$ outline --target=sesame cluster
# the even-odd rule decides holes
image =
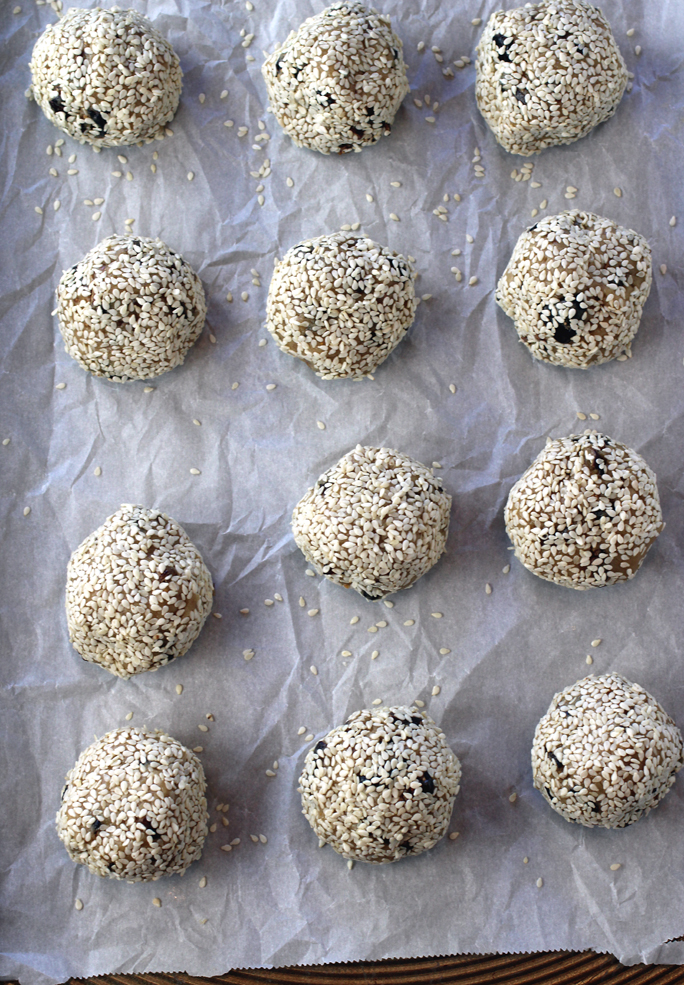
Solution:
[[[506,314],[513,318],[518,335],[535,358],[557,365],[583,369],[615,358],[627,350],[638,329],[643,306],[649,294],[652,278],[651,250],[646,240],[635,232],[592,213],[573,210],[543,218],[520,236],[510,260],[498,284],[496,299]]]
[[[197,549],[180,526],[166,514],[134,505],[123,505],[86,539],[71,556],[67,571],[66,608],[70,640],[84,660],[98,664],[115,675],[125,679],[148,670],[155,670],[185,653],[197,637],[212,607],[213,587],[211,576]]]
[[[133,10],[84,10],[71,8],[61,20],[47,27],[36,43],[30,64],[33,96],[51,122],[78,141],[100,147],[108,147],[153,141],[164,136],[164,129],[176,113],[182,86],[182,75],[179,60],[172,47],[145,17]]]
[[[443,732],[425,713],[410,707],[359,710],[350,716],[346,724],[331,731],[308,752],[300,781],[303,812],[318,837],[347,859],[376,863],[392,862],[430,849],[443,837],[449,823],[461,776],[460,762],[448,746]]]
[[[206,315],[205,295],[200,279],[185,260],[158,239],[113,235],[102,241],[78,263],[63,273],[57,291],[59,325],[66,351],[88,372],[117,382],[149,379],[160,375],[183,363],[186,353],[201,333]]]
[[[533,782],[551,806],[566,819],[590,827],[620,828],[633,823],[654,808],[675,782],[676,774],[684,764],[682,734],[661,706],[647,691],[616,673],[595,677],[589,676],[555,695],[547,713],[536,727],[532,752]]]
[[[56,817],[57,832],[73,861],[87,866],[93,874],[135,882],[149,882],[166,875],[183,874],[190,864],[200,858],[207,831],[206,781],[202,765],[196,756],[179,742],[163,732],[130,727],[111,731],[88,747],[67,774],[61,805]]]
[[[492,14],[484,29],[477,49],[476,70],[476,97],[479,109],[501,146],[511,153],[529,156],[549,146],[570,143],[586,135],[597,125],[613,115],[624,93],[628,79],[626,67],[606,19],[600,10],[584,0],[543,0],[522,7]]]
[[[640,567],[650,547],[664,526],[661,511],[655,475],[638,454],[624,445],[598,432],[587,430],[582,434],[554,440],[549,438],[544,449],[510,491],[505,510],[506,530],[515,548],[516,557],[534,574],[560,585],[581,590],[609,585],[632,578]]]
[[[444,492],[441,482],[427,467],[394,450],[357,446],[317,480],[293,511],[292,526],[295,541],[313,567],[336,584],[352,588],[369,600],[380,599],[400,589],[408,588],[437,562],[444,551],[448,532],[451,496]]]
[[[267,326],[281,350],[303,360],[323,379],[360,378],[371,372],[384,361],[401,340],[413,321],[417,304],[414,292],[415,271],[403,256],[375,243],[367,237],[358,237],[340,232],[303,242],[290,249],[275,268],[269,290],[267,306]]]
[[[271,109],[279,123],[297,146],[304,146],[325,154],[358,151],[389,134],[396,113],[409,88],[400,40],[392,31],[389,17],[367,9],[356,0],[341,0],[309,19],[266,59],[261,70],[266,83]]]

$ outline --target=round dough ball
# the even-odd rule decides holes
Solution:
[[[409,88],[400,40],[392,31],[389,17],[367,9],[356,0],[341,0],[309,19],[267,58],[262,67],[271,109],[279,123],[297,146],[303,146],[325,154],[358,151],[389,134],[396,113]]]
[[[296,506],[292,518],[294,539],[308,561],[318,572],[337,584],[353,589],[369,600],[380,599],[398,590],[410,587],[437,562],[445,549],[450,517],[451,498],[429,468],[394,450],[357,446],[318,479]]]
[[[207,831],[206,783],[203,768],[197,757],[177,740],[158,730],[152,732],[142,728],[128,727],[109,732],[87,748],[67,775],[60,808],[56,817],[58,834],[73,861],[87,866],[93,874],[135,882],[150,882],[166,875],[183,874],[190,864],[200,858]]]
[[[632,824],[655,807],[675,782],[676,774],[684,764],[682,737],[680,731],[658,702],[643,688],[614,673],[581,680],[555,695],[548,711],[536,728],[532,750],[533,783],[553,808],[566,819],[590,827],[620,828]]]
[[[601,11],[584,0],[543,0],[519,8],[493,13],[486,25],[477,48],[476,69],[476,97],[479,109],[500,145],[511,153],[529,156],[549,146],[571,143],[587,134],[597,125],[613,115],[624,93],[628,79],[627,70],[608,23]]]
[[[147,670],[156,670],[185,653],[197,637],[212,607],[213,587],[211,576],[200,554],[183,529],[163,512],[134,505],[123,505],[73,552],[67,568],[66,609],[70,640],[83,659],[97,664],[124,680]]]
[[[317,836],[345,858],[372,863],[392,862],[431,849],[446,833],[461,778],[460,762],[448,746],[443,732],[426,714],[413,707],[383,708],[357,711],[348,718],[346,724],[331,731],[308,752],[300,781],[303,812]]]
[[[582,434],[547,441],[546,446],[511,490],[505,509],[505,525],[517,557],[528,570],[542,578],[560,585],[581,590],[609,585],[635,577],[652,543],[664,527],[655,476],[638,453],[596,431],[587,430]]]
[[[165,133],[164,129],[176,113],[182,86],[182,75],[179,60],[172,47],[145,17],[133,10],[72,9],[57,23],[48,25],[34,46],[30,67],[32,75],[32,94],[48,119],[60,129],[83,144],[106,147],[148,142]]]
[[[514,320],[517,333],[534,357],[552,364],[583,369],[611,360],[627,351],[638,329],[643,306],[648,296],[652,280],[651,248],[642,236],[594,213],[573,210],[544,218],[521,235],[497,288],[496,300],[506,314]]]
[[[113,235],[102,241],[78,263],[63,273],[57,290],[59,327],[65,343],[65,350],[89,373],[118,382],[149,379],[160,375],[183,363],[186,353],[201,333],[206,315],[205,295],[200,279],[185,260],[158,239]]]
[[[402,256],[364,236],[358,237],[340,232],[303,242],[289,250],[275,268],[269,289],[267,308],[267,327],[281,350],[303,360],[323,379],[352,378],[359,379],[375,370],[397,346],[413,322],[417,305],[414,290],[415,273],[410,263]]]

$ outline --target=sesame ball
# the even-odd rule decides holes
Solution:
[[[529,156],[551,146],[571,143],[587,134],[596,126],[613,115],[624,93],[628,79],[626,66],[615,41],[609,24],[600,10],[584,0],[544,0],[518,8],[494,13],[487,22],[477,48],[476,69],[476,97],[479,109],[500,145],[511,153]]]
[[[102,241],[78,263],[63,273],[57,291],[59,327],[65,343],[65,350],[88,372],[115,382],[151,379],[181,365],[187,352],[202,331],[206,314],[205,295],[200,279],[187,262],[159,239],[113,235]]]
[[[627,350],[638,329],[643,307],[650,290],[652,279],[651,249],[642,236],[610,220],[591,213],[574,210],[544,218],[521,235],[497,288],[496,301],[509,317],[513,318],[518,336],[535,358],[560,366],[583,369],[614,359]]]
[[[207,831],[206,781],[202,765],[195,755],[174,738],[158,730],[129,727],[111,731],[88,747],[67,774],[61,805],[56,817],[58,834],[73,861],[87,866],[93,874],[135,882],[154,881],[165,875],[183,874],[190,864],[200,858]]]
[[[318,573],[346,588],[350,587],[369,600],[380,599],[398,590],[410,587],[437,562],[444,551],[448,532],[451,498],[429,468],[394,450],[358,445],[318,479],[296,506],[291,519],[295,542]]]
[[[507,532],[515,548],[516,556],[528,570],[544,579],[566,587],[582,590],[609,585],[632,578],[639,569],[651,545],[664,527],[655,476],[638,453],[597,431],[588,430],[581,434],[547,441],[546,446],[510,491],[504,514]]]
[[[303,360],[323,379],[360,378],[376,369],[401,341],[413,321],[417,304],[414,292],[415,271],[404,257],[364,236],[358,237],[341,232],[305,241],[290,249],[275,268],[269,289],[267,308],[267,327],[281,350]]]
[[[675,782],[676,774],[684,764],[682,737],[680,731],[661,706],[647,691],[617,673],[583,679],[555,695],[548,711],[536,728],[532,750],[533,783],[553,808],[566,819],[590,827],[620,828],[633,823],[656,806]]]
[[[133,10],[72,9],[57,23],[48,25],[34,46],[30,67],[32,75],[32,94],[48,119],[60,129],[83,144],[108,147],[151,141],[164,134],[164,129],[176,113],[182,86],[182,75],[178,58],[172,47],[145,17]]]
[[[367,9],[356,0],[342,0],[309,18],[268,57],[262,67],[271,109],[281,126],[296,144],[325,154],[358,151],[389,134],[396,113],[409,88],[402,52],[402,43],[392,30],[389,16]]]
[[[180,525],[160,511],[133,505],[123,505],[73,552],[67,568],[66,609],[70,641],[84,660],[98,664],[116,676],[126,679],[148,670],[156,670],[185,653],[197,637],[212,607],[213,587],[211,576],[199,552]]]
[[[345,725],[332,730],[308,752],[300,781],[303,812],[317,836],[345,858],[374,863],[393,862],[432,848],[444,835],[449,823],[461,776],[460,762],[448,746],[443,731],[425,714],[412,706],[357,711],[349,717]]]

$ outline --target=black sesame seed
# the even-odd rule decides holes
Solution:
[[[49,104],[54,113],[64,113],[66,117],[65,106],[60,96],[56,96],[49,100]]]
[[[327,748],[327,743],[323,740],[321,740],[315,745],[314,750],[315,752],[319,752]]]
[[[426,770],[420,778],[421,787],[423,792],[429,794],[433,794],[435,789],[434,781],[432,775]]]

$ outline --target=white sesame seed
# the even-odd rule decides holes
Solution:
[[[53,208],[55,212],[58,211],[61,205],[61,201],[57,198],[53,203]]]
[[[315,665],[311,665],[309,669],[312,674],[312,675],[316,676],[318,675],[318,671]]]
[[[414,703],[417,707],[422,708],[425,706],[425,702],[419,699],[415,699]]]
[[[162,906],[162,902],[160,898],[159,897],[155,897],[152,901],[153,905],[159,908],[160,907]]]
[[[249,296],[248,292],[242,292],[241,297],[244,303],[245,302],[249,300]]]
[[[55,389],[58,390],[64,390],[66,387],[66,383],[62,382],[56,384]]]
[[[621,867],[621,863],[614,863],[610,865],[610,870],[612,871],[616,871],[620,869]]]
[[[93,221],[98,221],[101,217],[102,214],[101,211],[97,211],[93,213],[91,217]]]
[[[143,392],[146,393],[150,393],[155,391],[155,387],[149,386],[147,386],[143,388]]]
[[[592,665],[593,663],[593,657],[592,659],[591,655],[587,655],[585,661],[587,665]]]
[[[212,614],[213,618],[217,619],[218,620],[222,619],[222,614],[219,612],[213,612]],[[209,715],[206,717],[210,717]]]
[[[205,733],[209,731],[209,727],[204,724],[198,724],[198,726],[197,726],[200,731],[205,732]]]
[[[220,846],[220,850],[227,853],[232,851],[232,845],[228,844],[227,844]]]
[[[471,20],[471,24],[474,26],[478,26],[481,25],[482,21],[481,17],[476,17]]]
[[[133,176],[132,172],[128,171],[126,174],[126,179],[127,181],[131,181],[133,180]]]
[[[427,116],[429,117],[425,117],[426,122],[427,122],[432,124],[436,122],[436,118],[433,116]]]
[[[266,385],[266,389],[267,391],[271,391],[275,390],[277,385],[273,383]]]
[[[315,577],[315,572],[308,568],[305,571],[305,575],[311,577]]]
[[[539,889],[543,887],[543,880],[541,877],[537,879],[536,884],[537,888],[539,888]]]
[[[79,173],[78,169],[72,168],[71,168],[67,170],[67,175],[73,176]]]
[[[601,644],[602,640],[603,639],[597,638],[591,642],[591,646],[595,648],[596,647],[597,647]]]
[[[354,625],[358,623],[360,621],[360,617],[355,615],[350,620],[350,625]]]
[[[452,384],[449,385],[449,389],[452,394],[455,394],[457,390],[457,389],[456,385],[452,383]]]
[[[298,735],[303,735],[306,731],[306,727],[304,726],[302,726],[298,729],[297,734]]]
[[[677,219],[675,215],[674,215],[670,218],[669,223],[669,224],[672,228],[676,225]]]
[[[401,187],[401,182],[397,181],[393,181],[389,183],[391,187],[397,188]]]
[[[633,28],[631,28],[626,31],[626,36],[631,37],[634,35],[635,31],[635,29]]]
[[[394,602],[388,599],[383,599],[383,604],[388,608],[393,608],[394,606]]]
[[[27,506],[23,509],[23,514],[24,516],[28,516],[31,512],[31,507]]]
[[[354,866],[354,860],[350,859],[348,860],[347,861],[347,866],[348,870],[352,870]]]
[[[536,208],[531,210],[531,217],[533,217],[533,218],[538,214],[538,210]]]
[[[58,171],[53,167],[52,166],[49,170],[49,174],[54,177],[58,177]]]
[[[43,209],[39,206],[35,206],[34,209],[35,212],[40,215],[43,215]]]
[[[378,632],[378,627],[374,625],[367,628],[367,632],[373,634]]]
[[[248,615],[250,612],[249,608],[243,608],[239,610],[240,614],[244,616]]]
[[[580,411],[578,411],[576,415],[579,420],[586,420],[587,415]]]
[[[471,276],[468,282],[469,286],[474,286],[478,283],[478,279],[477,276]]]
[[[439,649],[439,653],[442,655],[446,655],[450,653],[451,651],[449,648],[443,647]]]
[[[261,834],[260,834],[258,839],[260,843],[265,844],[266,844],[268,839],[265,835]]]
[[[642,52],[642,48],[640,45],[636,45],[634,49],[634,52],[636,56],[640,56],[641,52]]]
[[[600,419],[600,415],[599,415],[595,413],[589,413],[589,418],[595,421]]]
[[[485,588],[485,592],[488,596],[492,594],[492,587],[490,583],[486,583]]]
[[[314,739],[314,735],[311,733],[310,733],[305,736],[305,741],[308,742],[312,741]]]
[[[432,612],[431,614],[433,618],[439,619],[443,617],[443,613],[439,612]]]
[[[407,626],[412,626],[415,624],[415,620],[411,619],[407,619],[409,620],[404,621],[403,625],[409,627]]]
[[[268,607],[272,606],[274,605],[274,601],[272,599],[268,598],[264,600],[264,604]]]
[[[377,698],[372,701],[372,705],[377,706],[382,704],[382,700],[381,698]]]
[[[371,659],[374,660],[378,658],[380,654],[378,650],[374,650],[371,655]]]
[[[324,430],[327,428],[326,427],[325,423],[321,421],[317,421],[317,426],[320,430]]]
[[[269,777],[275,777],[276,773],[270,769],[265,770],[265,775]]]
[[[400,221],[398,216],[394,213],[390,213],[389,216],[390,220],[397,221],[397,222]]]
[[[319,613],[319,609],[315,608],[313,608],[308,610],[307,615],[311,617],[315,616]]]
[[[441,686],[436,685],[432,688],[431,692],[432,696],[436,696],[440,694],[441,690]]]
[[[231,845],[234,846],[241,844],[240,843],[240,838],[236,838],[231,841]]]
[[[191,475],[200,475],[201,473],[199,469],[193,467],[189,470]]]
[[[82,910],[84,905],[82,900],[80,898],[76,898],[74,905],[75,909],[79,911]]]
[[[247,649],[243,651],[243,657],[246,662],[251,661],[255,655],[255,651],[251,649]]]
[[[7,446],[10,444],[11,440],[9,437],[4,439],[3,438],[2,444],[3,446]]]

